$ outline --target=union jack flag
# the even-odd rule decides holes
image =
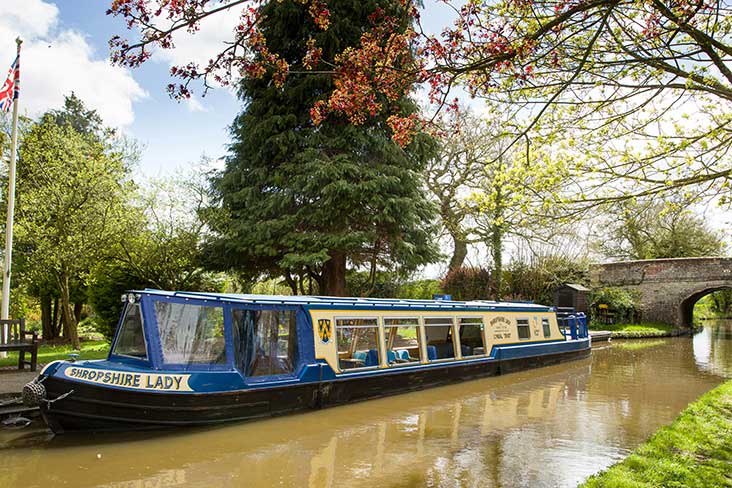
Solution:
[[[7,78],[0,89],[0,109],[4,112],[8,112],[12,106],[14,100],[18,98],[20,87],[20,76],[19,55],[18,55],[11,66]]]

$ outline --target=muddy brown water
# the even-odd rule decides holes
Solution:
[[[0,486],[85,487],[93,486],[143,488],[176,487],[411,487],[434,486],[457,487],[570,487],[619,460],[660,427],[671,422],[688,403],[732,375],[732,321],[708,326],[695,337],[628,341],[594,349],[591,359],[315,412],[256,422],[203,429],[107,435],[80,435],[52,437],[41,430],[0,431]]]

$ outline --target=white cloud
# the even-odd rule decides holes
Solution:
[[[105,53],[95,53],[81,32],[59,28],[58,22],[59,11],[57,5],[39,0],[1,0],[0,5],[0,77],[4,76],[14,56],[15,44],[13,40],[19,36],[24,40],[21,57],[21,112],[37,115],[50,109],[62,106],[64,96],[73,91],[91,108],[96,109],[107,125],[117,127],[130,125],[134,119],[133,102],[145,98],[147,94],[126,69],[110,65]]]
[[[191,112],[206,112],[209,110],[198,100],[200,99],[192,97],[187,99],[186,100],[186,105],[187,109]]]

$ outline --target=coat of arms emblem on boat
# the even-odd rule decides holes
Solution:
[[[327,344],[331,338],[332,330],[331,321],[328,319],[318,319],[318,333],[320,338],[322,342]]]

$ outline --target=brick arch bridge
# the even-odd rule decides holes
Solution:
[[[591,267],[591,279],[593,288],[609,286],[620,287],[640,292],[640,308],[643,321],[655,321],[674,324],[680,327],[687,327],[691,324],[694,305],[700,298],[714,291],[722,289],[732,289],[732,258],[714,257],[699,257],[632,261],[596,264]]]

